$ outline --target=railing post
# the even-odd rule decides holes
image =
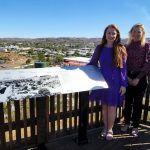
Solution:
[[[80,92],[79,95],[79,123],[78,134],[78,138],[77,140],[78,144],[84,144],[88,143],[87,133],[88,119],[88,98],[89,92],[87,91],[83,92]]]
[[[49,117],[48,119],[49,111],[49,104],[47,99],[45,98],[47,97],[38,97],[37,99],[36,97],[36,101],[37,115],[37,141],[38,149],[44,149],[42,150],[46,149],[45,144],[48,140],[49,128]],[[46,62],[35,62],[35,68],[42,68],[46,67]]]
[[[3,103],[0,103],[0,149],[1,149],[5,150],[6,148],[6,143],[5,138],[6,140],[5,134],[4,121],[4,116]]]
[[[45,148],[45,144],[48,140],[49,128],[49,121],[48,117],[49,113],[49,104],[47,99],[45,98],[47,97],[39,97],[39,99],[38,97],[36,101],[37,115],[37,144],[39,148],[42,147],[40,148]]]
[[[143,123],[146,123],[148,114],[149,101],[150,95],[150,74],[148,77],[148,85],[146,91],[146,97],[145,101],[144,112]]]

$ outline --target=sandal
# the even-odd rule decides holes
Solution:
[[[110,141],[111,140],[113,139],[113,132],[112,131],[108,131],[106,136],[106,140]]]
[[[133,128],[131,133],[133,133],[131,134],[135,137],[138,137],[138,128]]]

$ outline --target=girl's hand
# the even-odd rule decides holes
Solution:
[[[125,94],[126,90],[127,89],[123,86],[121,86],[119,92],[121,96]]]
[[[139,84],[139,80],[140,79],[136,78],[132,80],[132,86],[137,86],[138,82]]]
[[[128,77],[128,84],[131,85],[132,85],[132,79]]]

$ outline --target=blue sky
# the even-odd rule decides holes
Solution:
[[[147,32],[147,37],[150,37],[150,0],[103,0],[0,0],[0,38],[7,37],[35,38],[44,37],[97,37],[102,37],[104,29],[107,25],[112,23],[117,24],[120,30],[122,38],[127,38],[129,30],[134,24],[139,22],[144,24]]]

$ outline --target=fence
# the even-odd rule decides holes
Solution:
[[[4,103],[0,103],[0,149],[15,149],[19,148],[35,146],[43,142],[47,142],[50,140],[59,138],[64,136],[73,134],[78,133],[77,136],[78,143],[82,142],[86,142],[87,138],[86,135],[86,131],[100,126],[102,122],[101,105],[95,102],[88,102],[87,99],[89,92],[82,92],[80,93],[74,93],[61,95],[57,95],[48,97],[35,98],[17,101],[11,101]],[[148,115],[150,112],[150,101],[149,103],[150,95],[150,85],[149,83],[143,102],[143,114],[141,119],[144,124],[150,125],[150,119]],[[119,121],[123,114],[121,106],[117,110],[117,116],[116,120]],[[148,79],[150,81],[150,75]]]

